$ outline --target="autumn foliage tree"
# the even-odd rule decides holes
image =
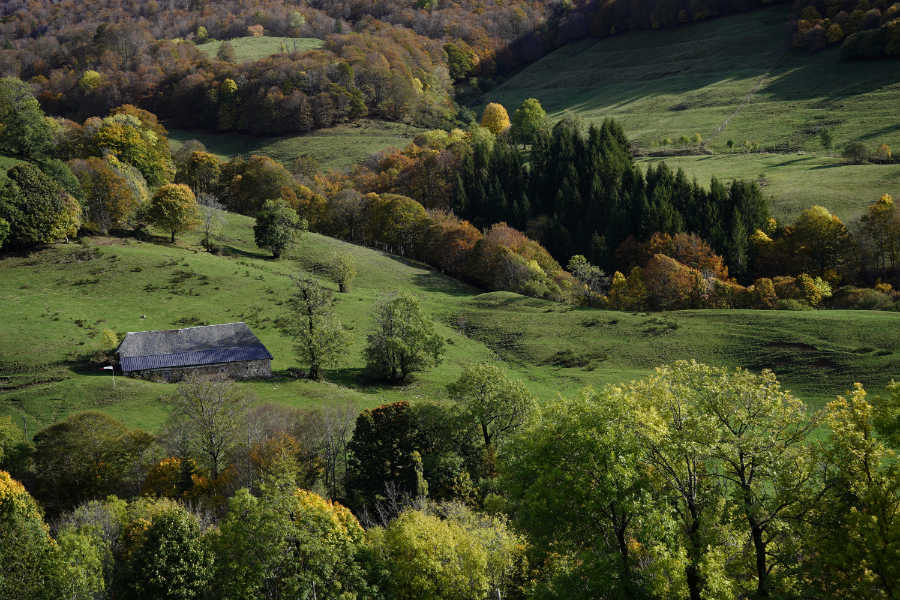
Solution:
[[[485,108],[480,122],[481,126],[491,131],[494,135],[498,135],[509,129],[511,122],[510,118],[506,110],[501,104],[492,102],[488,104]]]
[[[139,201],[132,192],[127,180],[123,177],[104,159],[96,157],[71,161],[72,172],[78,177],[81,188],[81,196],[84,213],[84,226],[100,233],[106,233],[111,229],[120,229],[126,227],[139,205]]]

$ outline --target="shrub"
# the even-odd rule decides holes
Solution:
[[[863,164],[869,159],[869,149],[861,142],[851,142],[844,148],[843,157],[854,164]]]
[[[808,309],[801,302],[795,299],[779,299],[776,304],[776,310],[785,310],[798,311]]]

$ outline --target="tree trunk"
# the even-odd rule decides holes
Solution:
[[[173,230],[171,232],[171,243],[175,243],[175,238],[176,232],[177,231]]]
[[[701,600],[702,596],[703,582],[700,570],[701,550],[702,546],[699,533],[700,525],[698,516],[698,512],[694,506],[689,506],[689,510],[692,516],[692,521],[688,533],[688,555],[689,563],[685,570],[686,578],[689,590],[689,594],[690,600]]]
[[[757,598],[761,599],[770,597],[769,588],[769,580],[766,559],[766,545],[763,539],[763,533],[762,528],[755,523],[755,519],[750,519],[751,534],[754,546],[756,557],[756,567],[758,580],[757,591]]]

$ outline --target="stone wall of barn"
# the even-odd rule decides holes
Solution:
[[[189,374],[204,376],[221,376],[238,380],[242,379],[263,378],[271,377],[271,367],[269,358],[260,360],[242,361],[192,367],[181,367],[134,371],[126,375],[154,381],[174,383],[182,380]]]

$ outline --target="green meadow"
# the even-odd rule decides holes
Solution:
[[[644,164],[654,164],[663,161],[672,168],[680,168],[703,184],[708,185],[711,178],[715,177],[722,181],[737,179],[753,180],[759,183],[764,194],[769,197],[772,214],[781,222],[792,220],[803,210],[814,204],[824,205],[848,224],[860,216],[868,205],[875,201],[884,193],[889,193],[895,198],[900,198],[900,164],[851,165],[838,158],[814,153],[797,152],[785,154],[767,153],[723,153],[715,155],[654,157],[644,158],[639,161]]]
[[[108,329],[118,333],[237,321],[246,321],[274,355],[272,379],[239,384],[259,402],[275,402],[301,407],[350,406],[355,409],[398,400],[445,400],[445,385],[458,377],[465,364],[475,361],[496,361],[525,382],[540,400],[639,377],[661,364],[690,357],[711,364],[773,369],[788,388],[817,407],[859,380],[875,393],[900,373],[900,313],[858,311],[684,311],[668,313],[627,313],[581,308],[505,293],[484,293],[411,261],[310,233],[284,258],[275,262],[253,245],[252,219],[229,214],[220,256],[201,251],[199,234],[185,235],[174,247],[161,236],[145,242],[127,238],[85,238],[79,243],[62,244],[28,255],[0,258],[0,300],[4,307],[4,325],[0,330],[0,414],[10,415],[32,433],[78,410],[99,410],[152,432],[165,420],[170,385],[112,376],[90,360],[96,351],[104,349],[103,332]],[[337,295],[336,311],[352,336],[339,365],[326,372],[327,383],[294,379],[287,369],[298,367],[291,339],[281,331],[293,276],[312,276],[337,289],[323,274],[334,253],[352,253],[360,272],[350,293]],[[388,387],[366,380],[362,353],[376,303],[394,289],[415,293],[448,343],[443,364],[418,375],[407,385]]]
[[[724,179],[764,177],[777,215],[792,216],[811,204],[824,204],[849,219],[885,192],[900,193],[900,164],[845,167],[837,156],[847,143],[860,140],[873,150],[884,142],[900,152],[900,72],[895,61],[841,62],[837,49],[813,54],[789,50],[785,39],[790,8],[783,6],[664,31],[636,32],[601,40],[590,39],[567,45],[527,67],[484,96],[483,101],[499,101],[511,111],[527,97],[538,97],[553,119],[575,116],[592,123],[608,117],[616,118],[643,151],[679,150],[681,136],[691,137],[699,133],[710,156],[689,156],[666,159],[702,181],[714,175]],[[730,139],[737,150],[749,142],[763,148],[776,148],[785,155],[731,153],[727,143]],[[834,149],[826,152],[818,136],[823,127],[832,133]],[[660,139],[670,138],[673,144],[660,147]]]
[[[298,38],[271,36],[251,37],[253,36],[236,38],[229,41],[234,49],[237,62],[253,62],[272,55],[280,53],[304,52],[322,47],[323,41],[317,38]],[[209,58],[215,58],[223,41],[213,40],[197,45],[197,48]]]
[[[173,152],[186,140],[196,139],[203,143],[209,151],[226,160],[238,155],[262,154],[270,156],[289,166],[294,159],[302,155],[309,155],[315,159],[323,170],[346,170],[377,152],[390,148],[403,148],[423,130],[406,124],[371,120],[357,122],[314,131],[306,134],[277,137],[261,137],[238,134],[223,134],[175,129],[168,133]]]

